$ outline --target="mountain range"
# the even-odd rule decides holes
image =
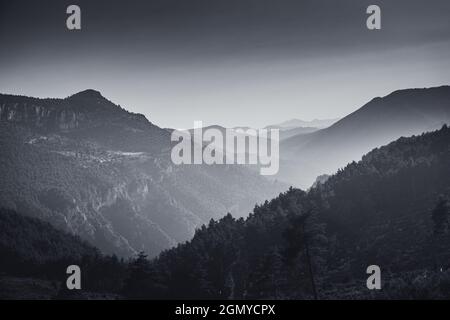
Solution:
[[[332,119],[315,119],[308,121],[303,120],[294,118],[294,119],[287,120],[278,124],[266,126],[268,127],[272,127],[272,128],[276,127],[285,129],[289,129],[302,127],[309,128],[307,127],[322,129],[330,126],[339,120],[338,118]]]
[[[269,181],[243,166],[173,166],[168,156],[171,148],[170,131],[153,125],[143,116],[131,113],[112,103],[93,90],[84,91],[64,99],[43,99],[6,95],[0,96],[0,250],[0,298],[64,298],[241,299],[440,299],[450,297],[449,239],[450,235],[450,128],[444,124],[449,120],[450,86],[433,88],[402,90],[372,101],[328,128],[295,136],[281,142],[294,166],[290,176],[305,179],[303,168],[308,155],[310,169],[322,164],[325,171],[354,156],[332,175],[318,177],[313,187],[305,191]],[[84,289],[78,297],[64,289],[64,267],[74,263],[83,267]],[[369,291],[366,286],[366,269],[371,263],[382,267],[383,291]],[[139,251],[146,251],[152,259],[142,253],[128,260],[119,260],[114,254],[127,257]],[[238,211],[258,203],[248,217]],[[223,214],[230,209],[238,217]],[[371,145],[375,145],[369,153],[363,151]],[[288,190],[275,197],[279,190]]]
[[[244,217],[258,203],[277,194],[287,187],[283,184],[270,181],[243,166],[231,165],[190,165],[174,166],[170,159],[171,142],[169,130],[160,128],[150,122],[142,115],[129,112],[103,97],[100,92],[89,89],[63,99],[44,99],[0,94],[0,176],[0,206],[47,221],[58,228],[80,236],[106,253],[115,253],[121,256],[130,256],[142,250],[153,256],[177,243],[190,239],[198,227],[229,212]]]
[[[318,175],[334,173],[351,161],[360,159],[362,155],[373,149],[403,136],[409,136],[440,128],[444,123],[450,123],[450,85],[430,88],[398,90],[384,97],[378,97],[373,99],[359,109],[326,128],[311,133],[296,135],[282,141],[280,145],[280,170],[278,178],[292,184],[305,188],[310,187]]]

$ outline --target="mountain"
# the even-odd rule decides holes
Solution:
[[[7,95],[0,95],[0,121],[6,121],[10,123],[26,126],[41,134],[56,132],[62,133],[69,138],[86,140],[112,148],[124,151],[133,151],[160,152],[164,147],[168,147],[166,140],[170,140],[170,135],[167,131],[152,124],[142,115],[129,112],[114,104],[105,98],[97,91],[89,89],[75,94],[65,99],[40,99],[28,97]]]
[[[170,132],[151,123],[142,115],[129,112],[108,100],[95,90],[86,90],[63,99],[42,99],[20,96],[0,95],[0,176],[0,207],[16,210],[20,213],[50,222],[53,226],[77,235],[98,247],[105,253],[115,253],[121,256],[128,256],[144,249],[151,257],[179,242],[191,238],[196,228],[213,218],[217,218],[229,212],[243,217],[258,203],[279,193],[286,186],[269,181],[244,166],[232,165],[173,165],[170,158],[171,147]]]
[[[278,124],[266,126],[265,129],[279,129],[280,142],[294,136],[311,133],[327,127],[339,120],[340,119],[321,119],[323,120],[315,119],[310,121],[306,121],[298,119],[291,119]]]
[[[139,274],[146,274],[143,279],[135,280],[135,297],[183,299],[315,299],[450,299],[450,241],[450,129],[445,126],[437,131],[398,140],[366,154],[361,161],[351,163],[337,173],[322,182],[308,192],[292,188],[278,197],[257,207],[247,219],[236,219],[229,215],[198,230],[192,240],[164,252]],[[373,264],[381,266],[382,290],[370,290],[366,287],[367,267]]]
[[[335,118],[337,119],[314,119],[310,121],[308,121],[297,119],[291,119],[275,125],[271,125],[267,127],[275,127],[287,129],[297,128],[301,127],[308,128],[308,127],[313,128],[320,128],[320,129],[328,127],[339,120],[339,119]]]
[[[409,136],[436,129],[440,127],[445,123],[450,123],[450,86],[443,86],[425,89],[410,89],[396,91],[382,98],[375,98],[359,109],[327,128],[308,134],[296,135],[281,142],[280,149],[281,164],[278,178],[303,187],[309,187],[318,175],[332,173],[350,161],[360,159],[362,155],[373,148],[385,144],[402,136]]]
[[[320,129],[313,127],[289,127],[271,126],[267,126],[266,129],[278,129],[279,131],[279,135],[280,141],[282,141],[294,136],[311,133],[316,131]]]

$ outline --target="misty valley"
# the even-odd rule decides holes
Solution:
[[[194,122],[194,127],[192,135],[189,131],[173,130],[171,136],[171,140],[179,142],[172,148],[171,157],[173,163],[178,165],[185,164],[202,164],[204,163],[208,165],[219,164],[260,165],[260,175],[274,175],[278,172],[279,166],[279,129],[253,129],[249,128],[245,130],[241,129],[230,129],[222,128],[220,129],[213,127],[203,129],[202,122]]]

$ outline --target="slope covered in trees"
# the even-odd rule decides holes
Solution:
[[[163,253],[148,266],[146,285],[135,292],[137,297],[168,298],[278,298],[283,299],[316,298],[450,298],[450,250],[447,229],[450,212],[447,199],[450,194],[450,129],[444,126],[441,130],[409,138],[402,138],[386,146],[372,151],[359,162],[350,164],[326,181],[308,192],[292,189],[273,200],[255,208],[247,220],[235,219],[229,215],[198,230],[191,241]],[[374,263],[382,269],[383,291],[369,291],[366,286],[366,268]]]
[[[307,192],[292,188],[274,199],[256,207],[247,219],[235,219],[229,214],[217,221],[213,220],[196,231],[192,240],[160,254],[157,258],[150,260],[141,252],[136,259],[121,262],[113,256],[101,256],[93,249],[72,236],[59,234],[47,224],[2,210],[0,222],[2,255],[12,257],[2,261],[2,272],[55,280],[61,285],[64,266],[75,261],[83,268],[84,290],[112,294],[116,297],[129,298],[164,299],[170,298],[247,299],[412,298],[450,298],[450,202],[450,129],[445,126],[441,130],[408,138],[403,138],[369,153],[358,163],[351,163],[337,173]],[[366,288],[367,267],[374,264],[381,267],[382,290],[372,291]],[[56,297],[64,297],[68,294],[61,289]],[[10,268],[4,261],[14,262]],[[38,270],[33,274],[28,270]]]
[[[120,293],[126,273],[126,263],[114,256],[103,256],[98,250],[76,236],[61,231],[55,228],[48,223],[38,219],[21,215],[11,210],[0,208],[0,298],[35,298],[39,292],[38,297],[47,299],[69,297],[74,294],[68,292],[65,288],[65,282],[67,277],[66,270],[69,265],[79,265],[82,271],[82,282],[83,294],[90,292],[108,293],[108,295]]]

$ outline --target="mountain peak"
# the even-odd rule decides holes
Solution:
[[[100,92],[96,90],[92,89],[88,89],[81,91],[70,96],[69,98],[75,97],[92,98],[104,98]]]

